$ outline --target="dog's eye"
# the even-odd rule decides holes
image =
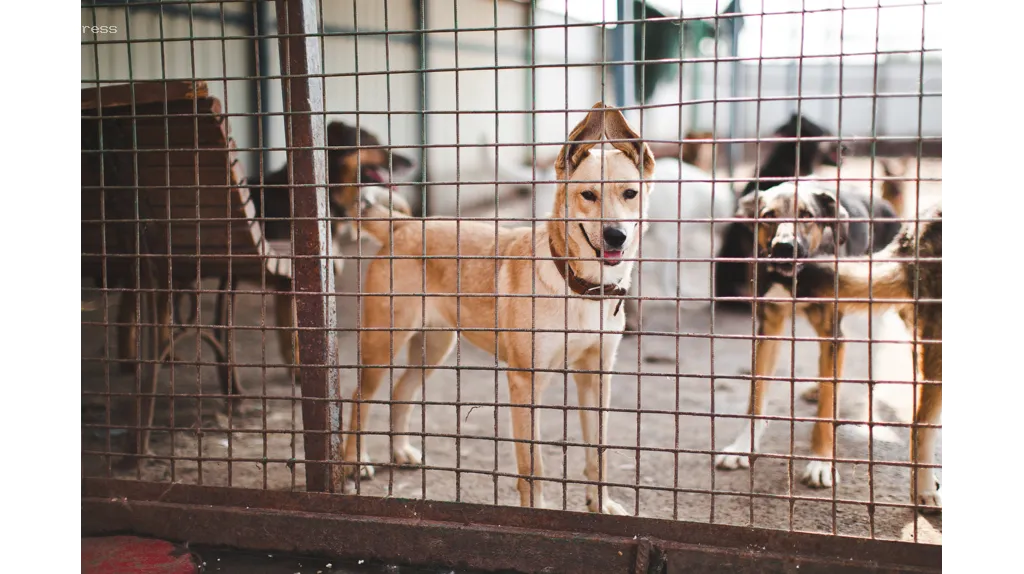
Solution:
[[[634,198],[638,195],[638,191],[633,189],[628,189],[623,193],[623,197],[628,200]]]
[[[809,211],[805,209],[801,209],[799,213],[799,218],[804,219],[808,219],[813,218],[813,214]]]
[[[764,219],[774,219],[776,216],[776,212],[773,210],[768,210],[764,212],[763,212],[760,217]]]
[[[596,201],[597,197],[595,193],[591,191],[587,190],[587,191],[582,191],[581,196],[588,201]]]

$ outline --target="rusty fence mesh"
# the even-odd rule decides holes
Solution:
[[[473,0],[219,1],[94,0],[82,3],[82,477],[285,491],[313,490],[365,496],[552,508],[880,539],[942,543],[936,475],[940,463],[941,293],[930,290],[927,275],[941,268],[941,248],[901,258],[887,245],[937,224],[941,185],[941,51],[933,28],[942,4],[923,0],[673,1],[598,2]],[[865,260],[869,290],[849,290],[841,262]],[[877,286],[895,274],[906,280],[910,300]],[[938,375],[927,367],[938,347]]]

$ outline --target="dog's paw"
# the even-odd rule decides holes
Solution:
[[[815,460],[809,462],[804,471],[801,479],[804,484],[813,488],[828,488],[832,486],[833,482],[838,485],[839,481],[839,474],[837,470],[834,470],[832,462]]]
[[[409,444],[404,445],[396,445],[393,450],[392,454],[394,463],[401,466],[418,466],[422,465],[422,454],[420,450]]]
[[[740,450],[735,445],[731,445],[725,448],[723,454],[716,455],[715,462],[716,468],[723,470],[733,470],[750,467],[750,458],[748,455],[732,454]]]
[[[625,508],[620,504],[611,499],[607,496],[604,496],[599,510],[597,506],[597,500],[593,498],[587,498],[587,507],[592,512],[613,515],[626,515],[628,514]]]
[[[915,503],[922,514],[933,514],[941,512],[941,503],[940,486],[933,473],[922,471],[917,480],[917,494]]]
[[[939,489],[922,492],[918,492],[916,503],[918,506],[918,511],[924,514],[936,514],[941,513],[942,507],[941,497]]]
[[[357,476],[362,480],[373,480],[375,473],[375,469],[370,463],[368,456],[364,455],[360,457],[360,464],[351,464],[352,461],[344,461],[351,463],[343,467],[343,476],[349,480],[355,480]]]
[[[359,475],[360,479],[365,480],[372,480],[375,475],[375,468],[371,465],[366,463],[362,463],[359,467]]]

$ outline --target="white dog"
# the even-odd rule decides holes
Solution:
[[[633,282],[634,292],[630,295],[637,295],[637,286],[640,282],[643,296],[653,295],[650,286],[656,286],[661,296],[680,297],[679,307],[694,309],[709,306],[711,294],[711,259],[720,244],[725,224],[719,223],[719,219],[732,217],[735,211],[736,198],[728,182],[712,182],[712,174],[673,158],[661,158],[656,163],[658,194],[652,194],[649,209],[650,226],[647,233],[642,239],[643,279]],[[640,318],[636,299],[628,299],[626,305],[627,329],[638,330]]]

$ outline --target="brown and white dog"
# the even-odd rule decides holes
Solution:
[[[938,207],[923,214],[919,226],[909,223],[886,249],[874,255],[873,261],[840,261],[838,265],[816,262],[812,264],[820,273],[818,296],[830,297],[833,292],[834,275],[838,276],[838,290],[841,308],[847,311],[876,311],[894,307],[911,333],[915,344],[914,368],[918,374],[913,425],[911,433],[912,490],[911,499],[923,513],[942,510],[938,481],[935,477],[935,457],[942,406],[942,210]]]
[[[331,200],[328,206],[332,220],[332,262],[336,281],[340,280],[344,267],[340,240],[348,225],[345,208],[359,195],[359,184],[373,183],[391,187],[392,175],[406,173],[414,167],[412,160],[386,146],[372,133],[340,121],[335,121],[326,126],[328,185]],[[262,219],[264,232],[269,239],[291,239],[292,202],[289,183],[290,177],[288,164],[262,177],[254,176],[249,181],[260,182],[252,191],[251,196],[257,216]],[[275,296],[275,319],[281,352],[286,364],[299,364],[297,332],[291,329],[295,324],[291,283],[283,280]],[[392,186],[392,191],[384,195],[394,203],[395,209],[408,215],[412,211],[405,199]]]
[[[394,434],[392,458],[396,464],[421,464],[422,453],[410,443],[407,432],[412,400],[424,379],[449,355],[459,335],[507,364],[512,424],[519,478],[518,489],[522,506],[544,506],[542,488],[543,462],[539,443],[539,412],[534,409],[554,369],[574,369],[586,452],[587,506],[591,511],[625,515],[625,509],[609,497],[605,487],[607,459],[600,451],[606,440],[611,374],[624,323],[620,302],[628,287],[644,220],[654,167],[654,156],[618,110],[597,104],[572,132],[556,161],[558,187],[547,227],[495,228],[493,224],[408,218],[376,203],[372,193],[363,193],[359,230],[368,232],[385,245],[365,274],[359,378],[345,439],[343,460],[369,478],[373,471],[360,434],[368,419],[370,403],[396,354],[409,343],[409,366],[394,386],[390,428]],[[614,149],[596,148],[603,136]]]
[[[834,437],[835,380],[841,379],[845,352],[841,322],[847,306],[835,297],[833,284],[823,279],[819,267],[804,264],[810,259],[861,256],[877,251],[875,247],[888,245],[901,229],[888,202],[855,190],[840,189],[839,193],[813,181],[785,182],[766,191],[755,191],[741,198],[738,216],[748,218],[754,232],[758,256],[755,285],[757,295],[754,304],[758,325],[753,374],[754,379],[748,414],[756,417],[763,414],[767,377],[774,376],[781,336],[793,313],[801,312],[813,326],[819,338],[818,411],[812,437],[812,452],[816,459],[809,462],[801,479],[811,487],[827,488],[839,479],[832,466]],[[751,419],[723,454],[716,456],[716,467],[727,470],[750,466],[747,453],[756,453],[767,422],[763,419]],[[831,300],[808,301],[804,297],[817,297],[824,289]]]

